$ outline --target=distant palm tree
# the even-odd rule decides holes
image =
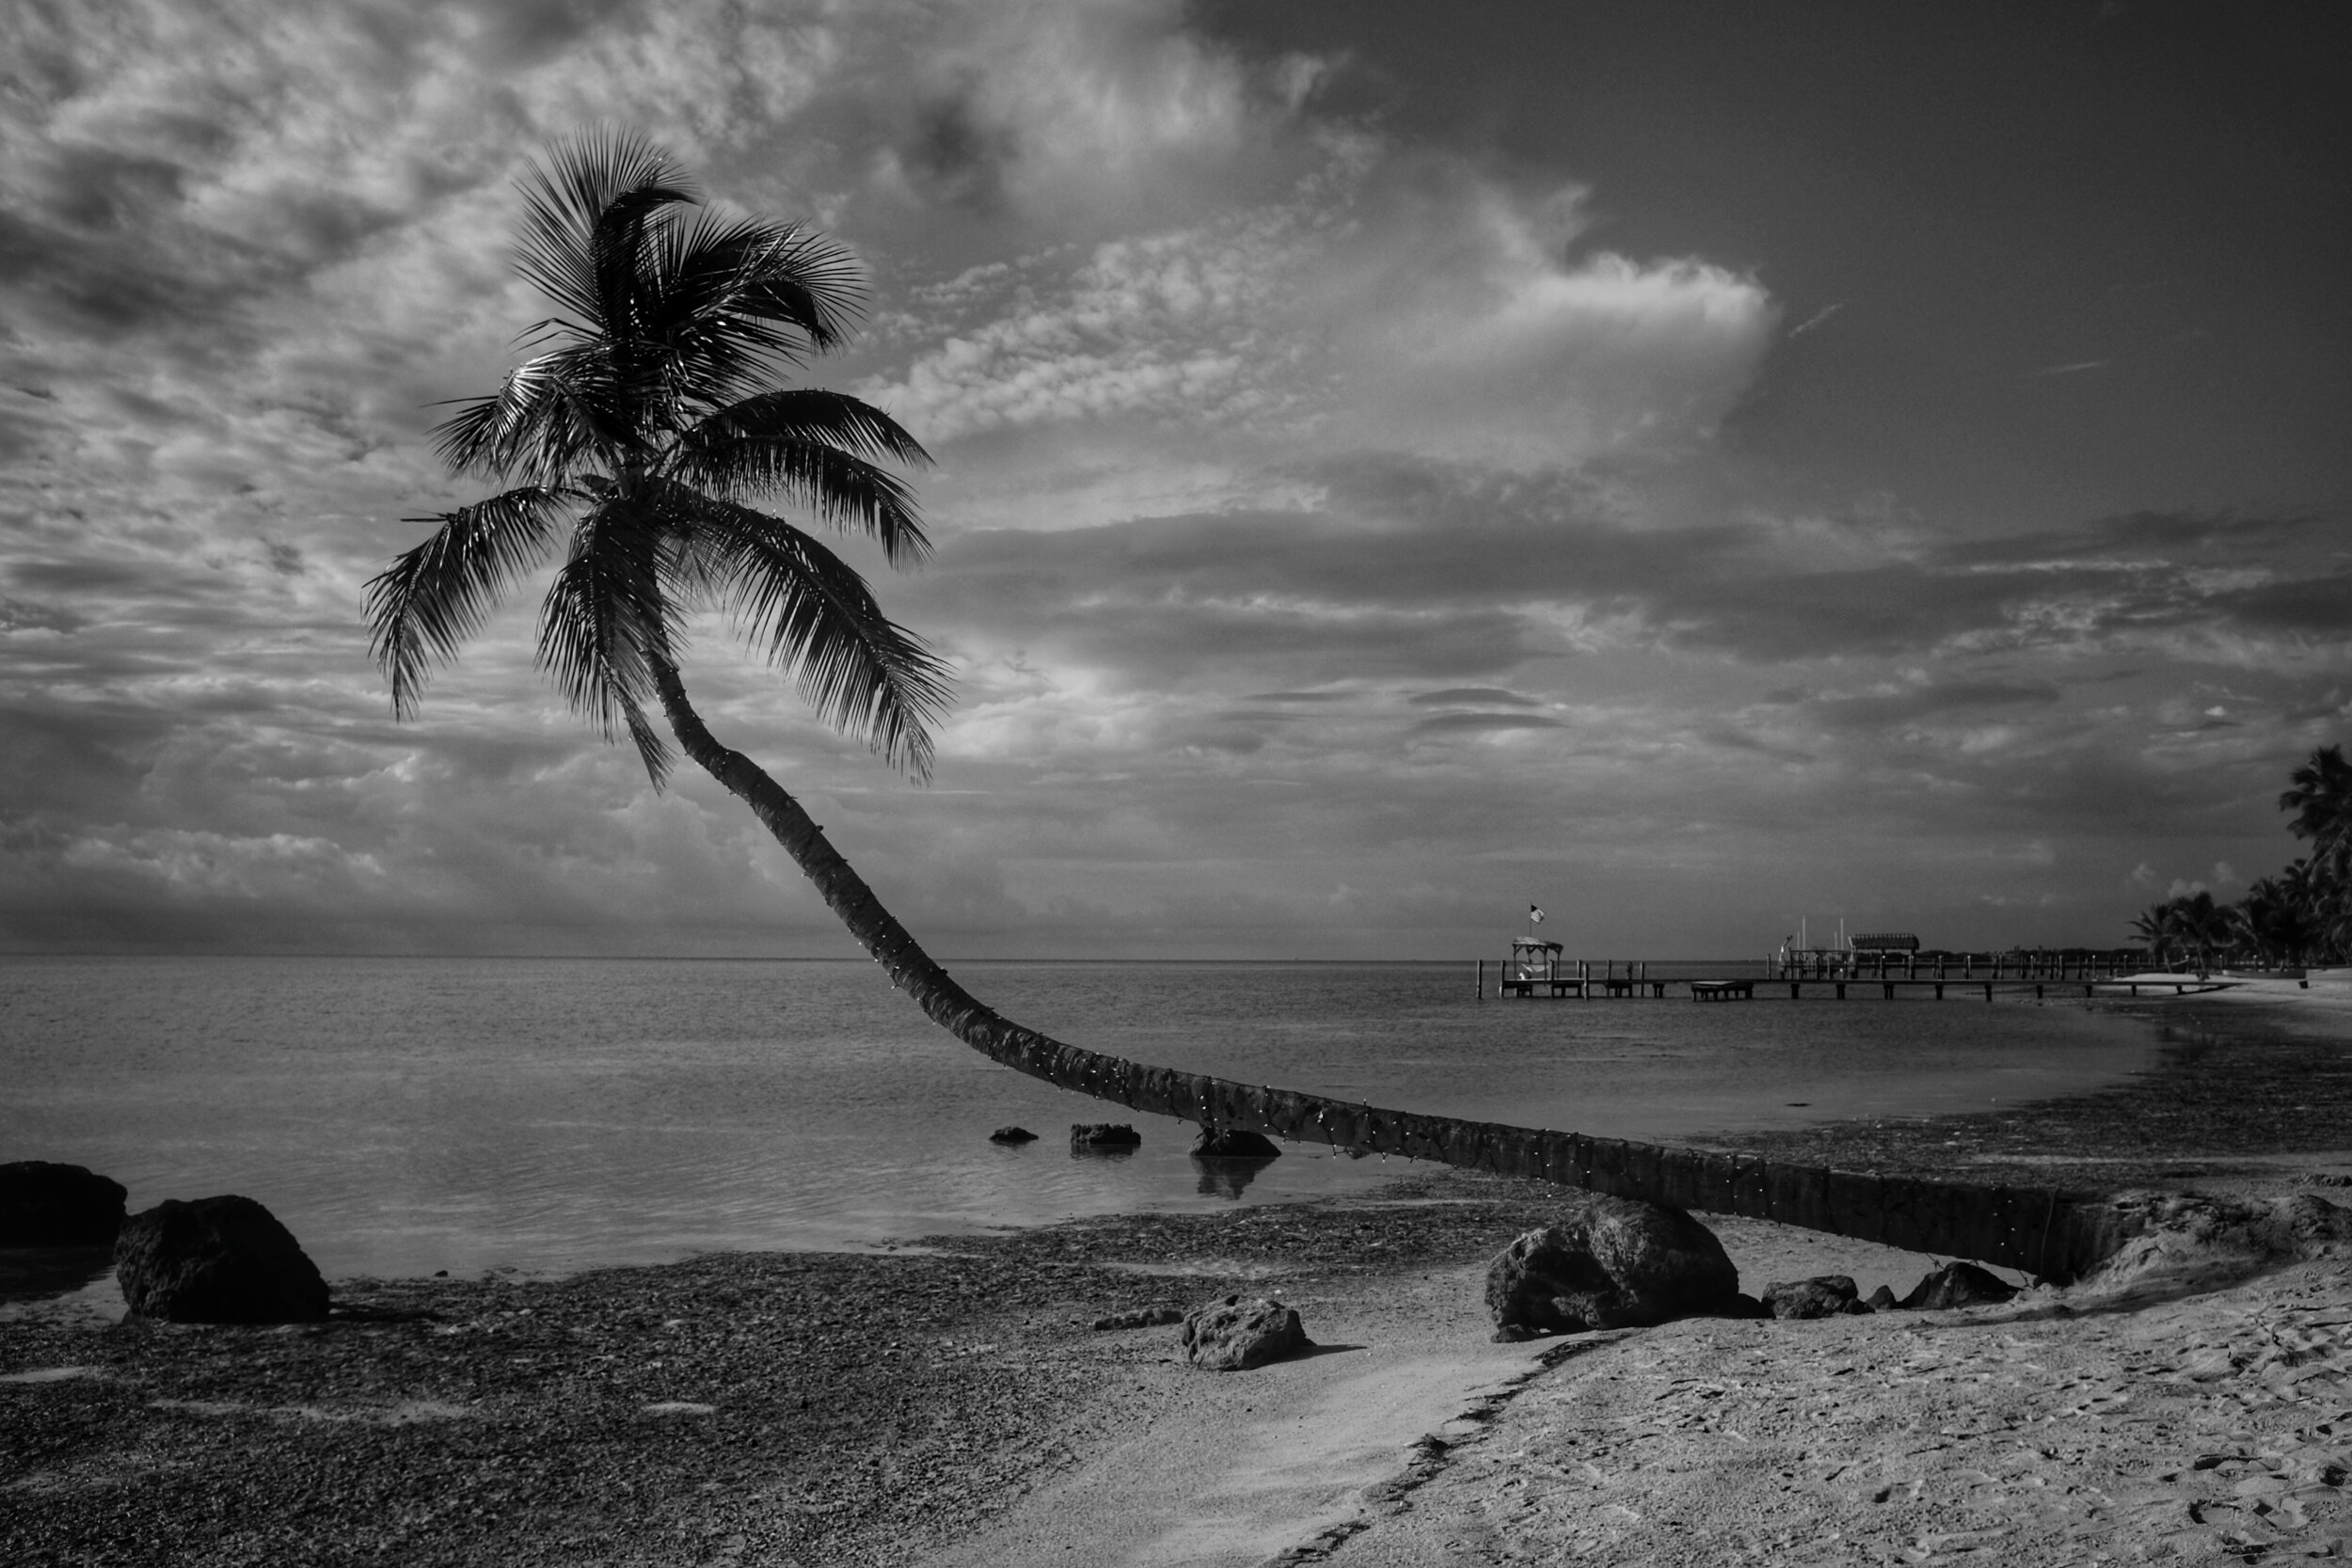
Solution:
[[[2289,827],[2296,837],[2312,840],[2313,868],[2339,881],[2352,875],[2352,763],[2346,763],[2340,744],[2315,749],[2308,762],[2292,771],[2291,787],[2280,796],[2280,809],[2296,813]]]
[[[2191,958],[2201,972],[2212,967],[2217,954],[2229,951],[2236,942],[2236,927],[2233,911],[2217,904],[2210,893],[2201,890],[2192,895],[2180,895],[2150,908],[2133,920],[2133,928],[2154,944],[2157,957],[2169,964],[2174,955]]]
[[[2169,918],[2170,907],[2167,902],[2149,907],[2131,920],[2132,929],[2148,942],[2153,955],[2159,962],[2169,964],[2172,937]]]
[[[2265,963],[2293,964],[2301,962],[2311,945],[2312,932],[2291,887],[2283,878],[2267,877],[2257,879],[2228,912],[2234,939]]]
[[[2291,773],[2291,787],[2280,796],[2280,808],[2296,813],[2289,825],[2296,837],[2311,840],[2311,854],[2296,863],[2295,879],[2316,944],[2340,958],[2352,955],[2352,763],[2346,763],[2340,743],[2315,749],[2308,761]]]

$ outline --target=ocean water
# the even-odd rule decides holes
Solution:
[[[234,1191],[263,1201],[331,1277],[511,1268],[532,1274],[667,1259],[707,1249],[867,1246],[934,1232],[1035,1224],[1081,1213],[1275,1201],[1373,1185],[1399,1167],[1300,1146],[1254,1172],[1204,1166],[1186,1156],[1192,1127],[1062,1092],[992,1064],[934,1026],[869,963],[659,960],[0,958],[0,1157],[80,1163],[125,1183],[132,1206]],[[2153,1033],[2138,1022],[2069,1004],[1900,1001],[1475,1000],[1470,964],[1003,963],[953,965],[967,987],[1010,1017],[1078,1043],[1166,1065],[1415,1110],[1649,1140],[1846,1117],[1932,1114],[2077,1091],[2123,1077],[2153,1059]],[[1132,1119],[1145,1141],[1132,1157],[1071,1156],[1069,1123]],[[1042,1134],[1024,1148],[986,1142],[1006,1122]]]

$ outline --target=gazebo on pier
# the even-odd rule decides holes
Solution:
[[[1519,996],[1583,994],[1585,983],[1581,973],[1568,974],[1563,959],[1563,944],[1528,936],[1514,938],[1500,983],[1500,994]]]

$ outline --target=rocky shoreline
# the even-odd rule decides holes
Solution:
[[[950,1238],[891,1254],[731,1254],[552,1280],[343,1280],[327,1322],[268,1328],[26,1319],[0,1323],[0,1561],[33,1563],[421,1562],[898,1564],[928,1561],[1166,1416],[1243,1386],[1182,1366],[1170,1326],[1097,1331],[1097,1320],[1243,1292],[1279,1295],[1315,1326],[1443,1288],[1556,1210],[1558,1190],[1422,1167],[1370,1199],[1082,1221],[1010,1236]],[[1998,1180],[2010,1169],[2086,1186],[2283,1183],[2324,1170],[2352,1124],[2352,1053],[2340,1031],[2308,1032],[2261,1011],[2165,1006],[2176,1035],[2151,1073],[2096,1096],[1929,1123],[1855,1124],[1724,1141],[1789,1158]],[[1836,1325],[1742,1325],[1741,1336],[1820,1332]]]

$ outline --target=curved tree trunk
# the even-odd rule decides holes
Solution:
[[[1748,1157],[1389,1110],[1141,1064],[1064,1043],[1006,1019],[967,992],[893,917],[794,798],[752,761],[717,741],[690,703],[675,666],[660,662],[655,676],[666,715],[685,752],[747,805],[787,850],[850,933],[934,1022],[992,1060],[1056,1085],[1145,1112],[1282,1137],[1551,1181],[1669,1206],[1762,1218],[1928,1253],[1973,1258],[2062,1281],[2079,1276],[2123,1241],[2111,1205],[2046,1189],[1993,1188],[1834,1171]]]

